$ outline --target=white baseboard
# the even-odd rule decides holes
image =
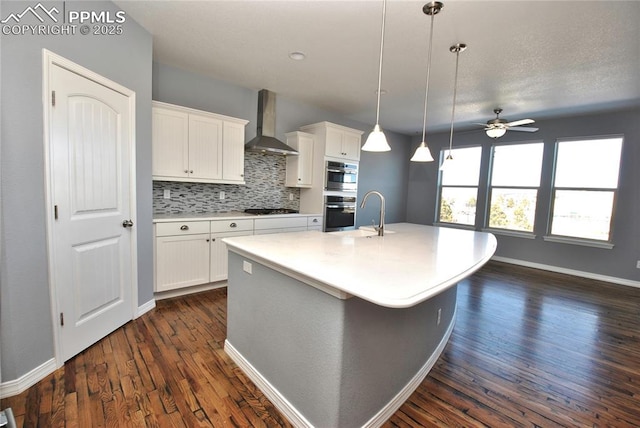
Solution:
[[[155,300],[156,299],[152,299],[140,306],[138,306],[134,319],[135,319],[141,316],[155,308],[156,305]]]
[[[313,428],[310,422],[264,377],[235,349],[231,343],[225,340],[224,350],[229,356],[257,386],[279,411],[283,413],[293,426],[301,428]],[[403,388],[375,415],[362,427],[375,428],[382,426],[404,403],[418,387],[435,364],[446,346],[454,328],[457,310],[455,311],[446,332],[434,352],[421,368]]]
[[[228,282],[226,281],[221,281],[194,286],[172,290],[162,292],[158,292],[154,293],[155,300],[160,300],[201,292],[226,287]]]
[[[284,414],[284,415],[294,427],[305,428],[313,428],[313,426],[286,398],[265,378],[238,352],[228,340],[225,340],[224,350],[229,356],[243,371],[247,376],[264,394],[278,410]]]
[[[20,394],[56,370],[56,362],[54,357],[19,378],[14,380],[0,383],[0,398],[4,398]]]
[[[640,288],[640,281],[635,281],[627,279],[592,273],[549,265],[531,262],[499,256],[493,256],[491,260],[517,265],[527,267],[559,273],[571,275],[584,278],[591,279],[622,285]]]

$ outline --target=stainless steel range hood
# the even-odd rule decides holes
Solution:
[[[297,151],[275,138],[275,93],[262,88],[259,92],[258,97],[257,136],[245,145],[245,151],[261,152],[270,154],[291,155],[298,155]]]

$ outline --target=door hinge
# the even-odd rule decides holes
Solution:
[[[64,326],[64,316],[62,311],[60,314],[60,325],[63,326]]]
[[[52,98],[51,96],[52,102],[52,106],[55,106],[56,95],[55,91],[52,91]]]
[[[54,205],[54,219],[57,220],[58,218],[58,206],[56,205]]]

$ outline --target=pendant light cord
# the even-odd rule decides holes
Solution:
[[[427,67],[425,91],[424,110],[423,123],[422,142],[425,142],[426,127],[427,115],[427,104],[429,85],[430,76],[431,60],[433,40],[433,32],[435,12],[431,16],[430,41],[427,62]]]
[[[380,56],[379,66],[378,81],[377,99],[376,118],[376,125],[379,125],[380,99],[381,93],[381,87],[382,71],[383,61],[384,39],[385,29],[386,7],[386,0],[383,0],[382,22],[381,31]]]
[[[453,135],[454,121],[457,93],[458,68],[459,60],[459,56],[461,49],[459,46],[456,49],[456,62],[454,82],[453,100],[453,104],[451,118],[450,137],[449,152],[449,156],[451,155]]]

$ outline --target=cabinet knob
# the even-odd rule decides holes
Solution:
[[[298,178],[298,181],[301,181],[301,178]]]
[[[190,170],[189,173],[192,174],[193,174],[193,170]]]
[[[211,239],[206,239],[206,242],[209,242],[210,240]]]
[[[189,170],[186,170],[185,168],[184,173],[189,173]]]
[[[231,222],[233,223],[230,223],[229,227],[234,228],[238,227],[237,226],[237,224],[235,222]]]
[[[189,226],[187,225],[182,225],[180,228],[180,230],[186,231],[189,230]]]
[[[244,177],[244,174],[240,174],[240,177]]]

